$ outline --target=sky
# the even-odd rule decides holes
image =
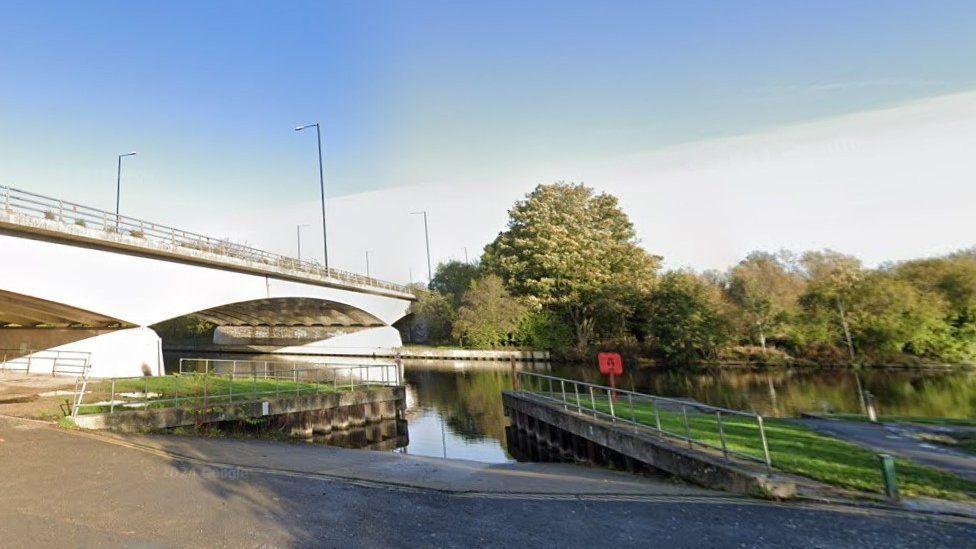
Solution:
[[[121,203],[124,213],[294,255],[296,225],[305,224],[303,248],[307,254],[321,249],[315,133],[292,131],[297,124],[322,123],[332,265],[362,272],[369,250],[372,275],[398,281],[426,277],[422,219],[410,211],[429,211],[433,262],[475,256],[504,226],[507,207],[539,183],[576,180],[619,196],[648,251],[663,255],[668,267],[725,268],[753,249],[830,247],[861,256],[870,264],[972,246],[976,225],[966,209],[976,198],[972,183],[976,126],[976,3],[972,2],[778,2],[167,2],[5,2],[0,5],[0,183],[105,209],[114,208],[117,153],[139,151],[124,161]]]

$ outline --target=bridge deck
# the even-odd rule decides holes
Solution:
[[[271,275],[277,278],[411,300],[416,298],[406,286],[334,268],[327,268],[313,261],[302,260],[152,222],[126,216],[5,186],[0,186],[0,230],[29,237],[84,245],[262,275]]]

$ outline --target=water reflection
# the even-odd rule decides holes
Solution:
[[[404,365],[407,394],[407,419],[411,435],[411,444],[407,450],[413,454],[475,460],[484,462],[497,463],[513,461],[506,451],[505,420],[500,396],[502,391],[512,389],[511,366],[507,363],[479,361],[449,361],[406,360]]]
[[[847,370],[779,369],[760,371],[744,369],[717,369],[689,372],[646,368],[627,372],[618,382],[618,387],[665,396],[691,398],[704,403],[742,410],[755,410],[767,416],[790,417],[811,411],[859,412],[858,383],[874,394],[879,413],[885,415],[969,418],[976,417],[976,372],[963,370],[945,371],[872,370],[856,374]],[[406,360],[404,364],[408,408],[406,414],[408,436],[396,441],[408,444],[401,450],[411,454],[474,460],[493,463],[514,461],[507,451],[506,431],[500,393],[512,387],[511,365],[507,362]],[[551,371],[553,375],[602,384],[607,383],[594,366],[534,364],[521,366],[531,370]],[[221,355],[242,360],[284,360],[302,362],[322,362],[323,358],[271,355]],[[356,446],[356,436],[343,440],[321,441],[331,444]],[[167,365],[176,363],[179,355],[167,354]],[[329,362],[347,362],[351,359],[325,359]]]

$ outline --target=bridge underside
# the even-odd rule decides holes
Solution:
[[[0,290],[0,328],[76,328],[99,329],[117,329],[135,326],[121,320],[100,314],[62,304],[33,297]]]
[[[322,327],[356,327],[363,328],[385,326],[381,320],[359,309],[348,305],[326,300],[305,298],[269,298],[225,305],[194,313],[193,314],[221,326],[246,326],[257,327],[261,326]]]
[[[162,341],[153,329],[107,315],[56,302],[0,289],[0,364],[5,369],[42,373],[47,365],[52,373],[57,371],[58,361],[89,362],[93,376],[159,374],[163,372]],[[309,354],[369,355],[380,349],[390,349],[401,345],[398,332],[379,318],[359,308],[332,300],[303,297],[276,297],[231,303],[190,313],[186,316],[200,317],[216,325],[212,340],[205,345],[231,351]]]
[[[385,334],[389,327],[380,319],[358,308],[326,299],[299,298],[268,298],[224,305],[193,313],[191,316],[202,318],[216,325],[212,341],[214,345],[233,347],[262,347],[262,351],[279,351],[287,347],[297,352],[301,346],[306,353],[317,348],[355,345],[352,334],[368,330],[373,334]]]

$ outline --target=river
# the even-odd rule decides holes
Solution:
[[[647,368],[634,373],[628,371],[617,383],[617,387],[665,396],[691,398],[704,403],[741,410],[755,410],[770,417],[793,417],[803,412],[860,412],[857,384],[875,396],[878,412],[883,415],[964,418],[976,417],[976,372],[969,370],[869,370],[856,373],[846,370],[780,368],[761,371],[737,368],[725,368],[695,371],[675,371]],[[505,426],[500,393],[512,387],[510,363],[477,361],[404,360],[407,401],[408,446],[396,450],[419,455],[465,459],[493,463],[513,462],[506,449]],[[534,364],[523,367],[559,376],[606,385],[594,366]],[[199,356],[245,360],[289,361],[322,363],[324,358],[275,355],[230,355],[179,353],[166,353],[167,369],[174,369],[180,357]],[[345,359],[326,358],[324,362],[349,362]]]

